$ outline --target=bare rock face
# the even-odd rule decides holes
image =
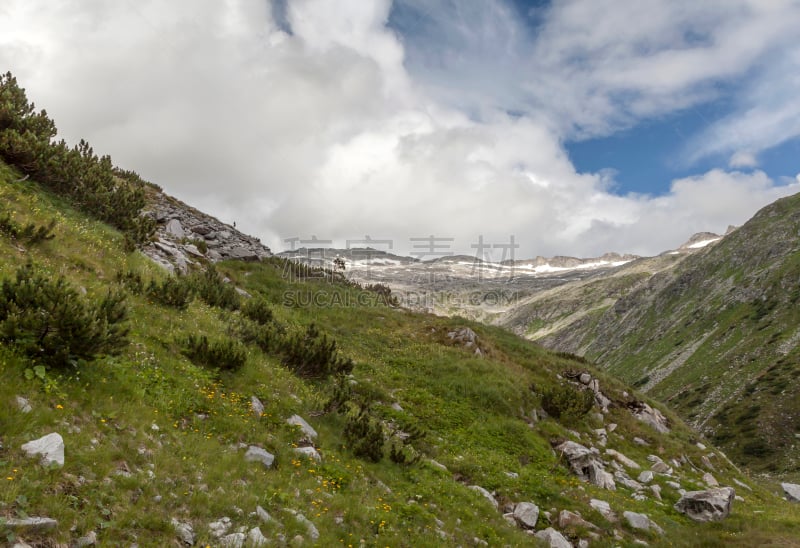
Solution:
[[[703,491],[694,491],[685,493],[681,498],[674,506],[676,510],[686,515],[691,519],[698,522],[718,521],[727,517],[730,513],[735,495],[734,489],[730,487],[724,487],[722,488],[716,488]]]

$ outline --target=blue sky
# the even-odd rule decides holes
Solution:
[[[514,235],[521,256],[551,255],[595,256],[610,251],[651,254],[677,247],[694,233],[742,224],[764,205],[800,190],[800,40],[800,2],[794,0],[557,0],[531,3],[514,0],[201,0],[51,3],[45,0],[4,0],[0,5],[0,68],[14,73],[36,103],[46,108],[69,143],[85,138],[120,165],[136,171],[182,199],[248,231],[278,250],[291,238],[333,240],[336,246],[355,239],[393,240],[395,252],[410,252],[412,237],[453,237],[453,252],[469,253],[477,239],[500,245]]]

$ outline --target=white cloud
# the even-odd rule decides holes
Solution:
[[[741,150],[734,153],[730,158],[728,164],[732,168],[738,168],[755,167],[759,164],[755,154],[749,151],[743,151]]]
[[[704,76],[694,67],[709,62],[718,78],[738,69],[712,44],[713,53],[663,53],[671,35],[658,21],[615,38],[611,28],[592,28],[592,14],[569,11],[580,3],[558,5],[545,21],[542,42],[535,45],[538,58],[527,61],[542,72],[513,71],[508,63],[522,57],[530,43],[503,4],[489,2],[493,23],[481,27],[484,45],[499,39],[509,58],[492,49],[465,49],[463,66],[482,50],[486,67],[494,57],[497,68],[488,73],[491,83],[478,87],[466,72],[460,89],[453,86],[438,94],[424,77],[406,68],[407,41],[386,27],[390,2],[290,0],[285,15],[292,32],[280,30],[267,3],[247,0],[115,3],[74,1],[55,8],[43,0],[7,0],[0,9],[0,63],[15,73],[37,103],[46,107],[70,142],[84,137],[123,167],[136,170],[185,200],[257,235],[277,249],[285,238],[318,236],[343,241],[366,236],[394,239],[395,250],[409,251],[409,238],[431,235],[456,238],[454,250],[467,252],[480,234],[489,242],[507,242],[512,233],[520,244],[519,256],[564,254],[593,255],[612,250],[652,254],[677,245],[695,231],[724,229],[728,224],[742,222],[760,206],[799,187],[774,185],[764,173],[741,174],[717,171],[675,182],[669,194],[659,197],[613,195],[608,173],[578,174],[563,149],[564,128],[577,125],[604,131],[630,116],[669,111],[703,93]],[[485,12],[477,3],[461,3],[449,32],[454,36],[472,37],[471,19]],[[542,84],[528,93],[537,109],[520,116],[504,113],[518,104],[520,86],[532,86],[539,78]],[[609,61],[593,56],[571,73],[558,62],[590,54],[596,48],[609,53]],[[648,3],[657,15],[683,20],[677,9]],[[675,80],[646,67],[648,57],[660,67],[673,67]],[[511,83],[521,81],[488,101],[496,83]],[[616,93],[632,93],[622,109]],[[569,31],[577,43],[571,46],[559,33]],[[449,49],[441,53],[455,60],[459,54]],[[425,9],[439,18],[440,5]],[[614,76],[613,63],[625,69]]]

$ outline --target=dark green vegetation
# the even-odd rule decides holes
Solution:
[[[50,516],[60,522],[55,532],[24,536],[30,544],[72,543],[94,531],[101,546],[177,544],[171,518],[193,524],[198,544],[214,543],[207,524],[228,515],[236,527],[259,527],[269,539],[309,534],[288,511],[300,511],[319,529],[318,545],[418,546],[473,545],[477,539],[492,545],[530,545],[532,537],[511,525],[471,484],[493,491],[500,503],[530,501],[556,513],[539,519],[537,529],[555,525],[560,509],[576,510],[598,526],[596,546],[627,544],[642,538],[652,545],[789,545],[800,536],[800,520],[795,507],[774,496],[775,486],[754,483],[712,450],[700,451],[696,434],[669,412],[673,431],[662,435],[629,414],[630,389],[568,354],[556,355],[499,328],[399,310],[363,289],[335,278],[287,280],[291,266],[275,259],[256,263],[230,262],[173,279],[139,253],[126,249],[126,227],[101,223],[102,216],[35,176],[25,180],[21,171],[0,160],[0,200],[17,226],[52,226],[53,238],[26,244],[9,234],[0,235],[0,279],[10,290],[7,318],[68,319],[53,302],[67,303],[70,317],[88,329],[43,329],[30,319],[31,332],[57,333],[64,348],[56,364],[26,335],[0,341],[0,535],[11,542],[13,534],[4,524],[7,517]],[[664,500],[635,500],[627,487],[608,492],[578,481],[551,447],[569,438],[589,446],[597,443],[596,429],[616,423],[607,445],[644,464],[649,453],[696,462],[711,453],[719,482],[730,486],[735,478],[755,487],[724,522],[695,525],[672,508],[679,495],[658,476]],[[608,415],[587,410],[584,393],[561,389],[564,371],[589,371],[612,401]],[[66,446],[64,468],[47,468],[21,451],[22,444],[54,431],[62,434]],[[604,518],[587,504],[592,497],[607,500],[620,515],[624,510],[644,512],[667,531],[662,538]],[[285,420],[296,413],[308,419],[319,434],[315,443],[321,463],[297,454],[297,446],[308,442]],[[482,356],[448,338],[448,331],[469,326],[477,335]],[[276,456],[271,469],[245,459],[243,446],[258,445]],[[534,421],[532,415],[547,399],[566,416]],[[701,471],[685,465],[681,480],[686,489],[701,488]],[[266,524],[252,514],[259,504],[276,519]],[[25,414],[16,403],[17,395],[28,399],[33,410]],[[586,530],[564,530],[575,541],[586,536]],[[257,414],[249,402],[254,395],[265,404]],[[101,348],[85,346],[92,340],[106,341]],[[650,444],[646,447],[633,443],[634,436]]]
[[[671,406],[728,452],[733,459],[753,470],[798,478],[800,467],[800,329],[800,194],[779,200],[763,209],[751,220],[718,243],[689,256],[674,266],[631,285],[628,291],[571,324],[554,329],[541,340],[550,347],[577,352],[597,362],[617,376]],[[593,282],[602,288],[605,280]]]

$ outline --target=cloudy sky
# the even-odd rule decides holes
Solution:
[[[287,238],[332,239],[339,245],[366,237],[394,241],[393,251],[408,252],[418,237],[454,238],[450,250],[468,252],[481,235],[485,243],[505,244],[513,234],[523,256],[564,254],[590,256],[609,251],[649,254],[676,247],[695,232],[741,224],[765,204],[800,189],[800,1],[788,0],[372,0],[5,0],[0,3],[0,71],[12,70],[37,106],[46,108],[68,142],[84,138],[122,167],[134,170],[176,196],[260,237],[274,249],[283,249]]]

